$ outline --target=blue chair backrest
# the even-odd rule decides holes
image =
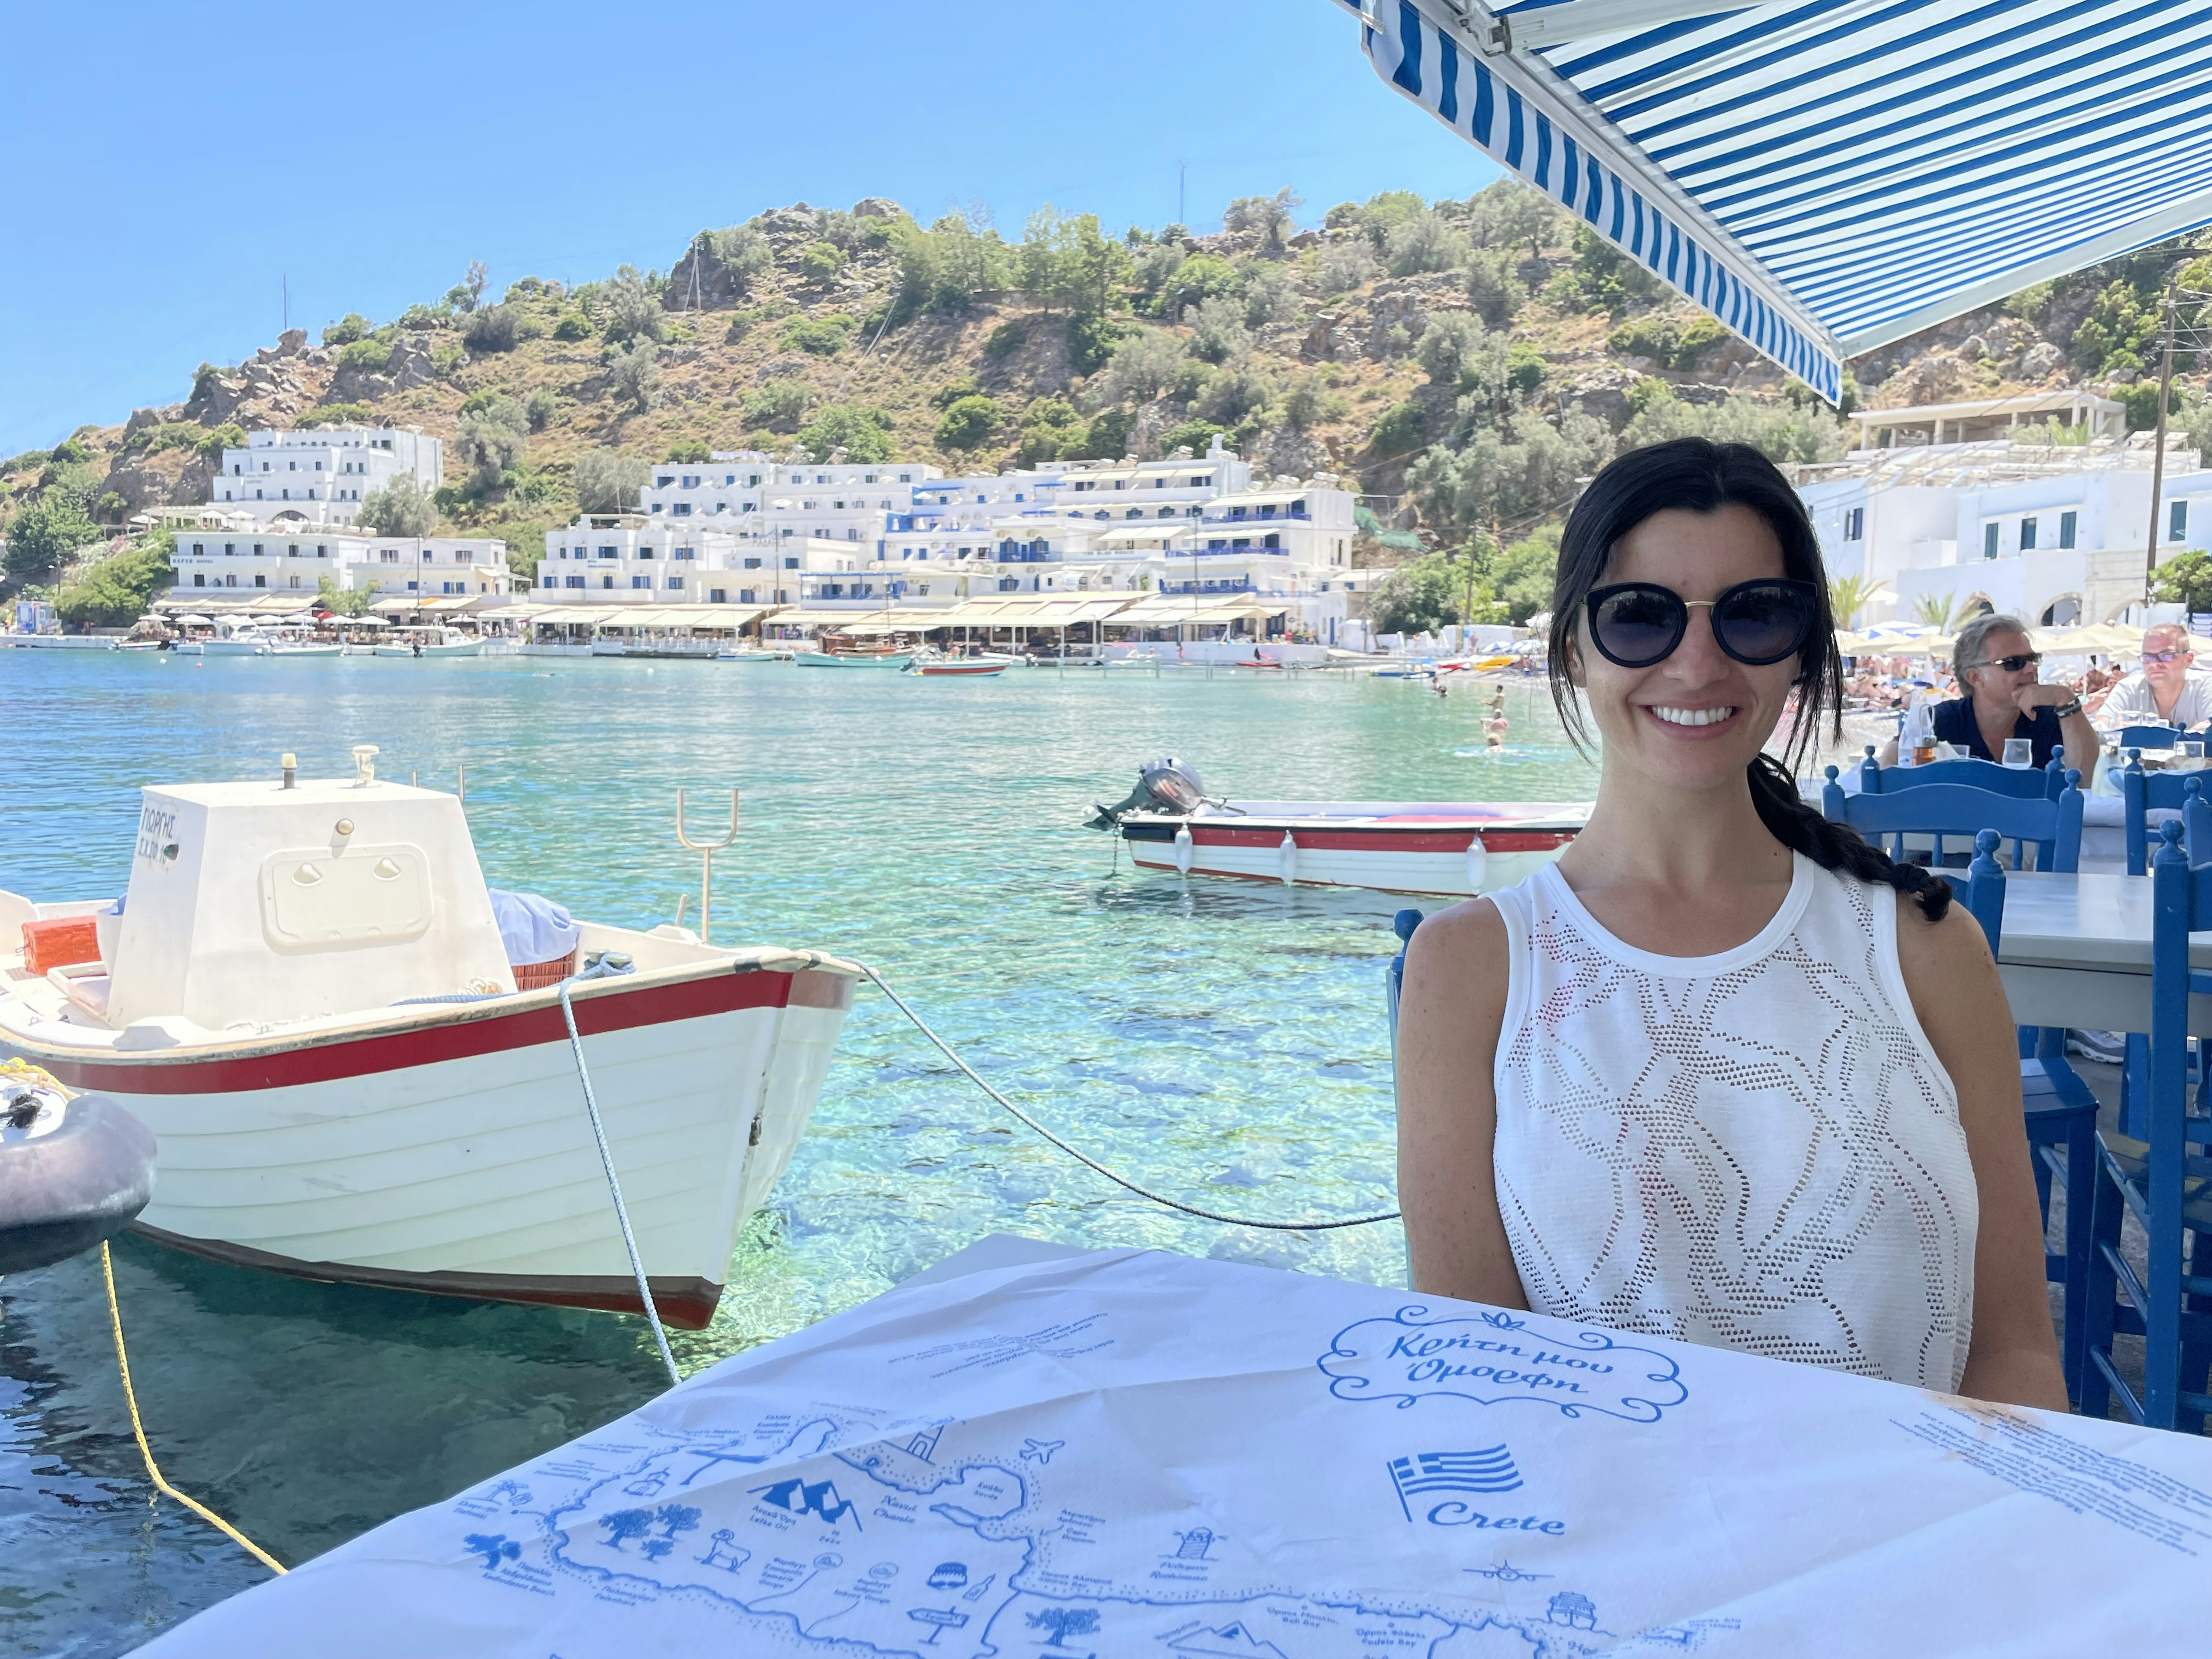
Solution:
[[[1386,994],[1389,1025],[1392,1041],[1394,1063],[1395,1053],[1395,1035],[1407,945],[1424,918],[1423,911],[1410,908],[1396,911],[1393,920],[1393,928],[1401,945],[1386,970]]]
[[[1823,794],[1823,813],[1832,822],[1847,823],[1871,840],[1893,839],[1892,856],[1902,860],[1904,836],[1933,836],[1936,864],[1941,866],[1945,836],[1975,837],[1985,828],[2014,842],[2014,868],[2027,868],[2026,844],[2037,845],[2036,869],[2071,872],[2078,868],[2082,817],[2082,799],[2076,773],[2067,773],[2067,786],[2057,800],[2025,799],[1954,784],[1927,784],[1896,793],[1846,795],[1838,782],[1837,768],[1830,766]]]
[[[1916,787],[1943,783],[1963,785],[2017,798],[2056,799],[2067,787],[2063,757],[2057,756],[2043,769],[2015,769],[1975,758],[1933,763],[1925,765],[1881,767],[1874,759],[1870,745],[1858,769],[1861,793],[1886,793]]]
[[[2203,794],[2205,774],[2147,773],[2136,756],[2131,756],[2119,779],[2124,807],[2126,864],[2129,874],[2145,875],[2153,842],[2158,839],[2148,824],[2148,812],[2157,810],[2183,812],[2185,850],[2193,863],[2212,857],[2212,807],[2208,807]]]
[[[2124,727],[2116,734],[2118,745],[2122,749],[2170,750],[2176,746],[2181,735],[2179,729],[2162,725],[2150,726],[2141,725]]]
[[[1977,833],[1974,856],[1966,871],[1945,869],[1938,872],[1951,882],[1958,896],[1982,927],[1993,957],[2000,952],[2006,876],[1995,855],[2002,839],[1995,830],[1985,829]]]

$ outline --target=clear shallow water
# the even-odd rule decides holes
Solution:
[[[470,821],[489,880],[543,891],[595,918],[637,926],[670,919],[698,869],[672,834],[676,786],[711,834],[733,785],[744,793],[738,845],[716,861],[716,939],[830,948],[869,960],[994,1085],[1096,1156],[1154,1187],[1230,1212],[1285,1219],[1390,1209],[1395,1148],[1379,971],[1393,948],[1390,896],[1134,874],[1111,838],[1079,827],[1091,801],[1121,798],[1141,758],[1174,751],[1223,793],[1303,798],[1585,799],[1595,775],[1565,747],[1539,687],[1511,687],[1508,750],[1482,752],[1486,697],[1322,674],[1268,678],[1024,671],[980,682],[714,663],[203,659],[0,651],[0,885],[41,900],[106,896],[124,884],[142,783],[270,774],[289,749],[309,775],[349,775],[349,744],[378,743],[380,774],[446,787],[465,763]],[[660,1381],[639,1321],[303,1284],[191,1260],[125,1237],[114,1257],[142,1411],[164,1474],[292,1563],[635,1407]],[[1086,1246],[1134,1243],[1401,1284],[1403,1242],[1396,1225],[1284,1235],[1191,1220],[1131,1198],[1007,1121],[871,990],[862,990],[807,1138],[738,1249],[714,1326],[674,1340],[688,1370],[853,1305],[988,1232],[1012,1230]],[[95,1255],[0,1281],[0,1652],[110,1656],[265,1574],[209,1527],[149,1494],[119,1395]]]

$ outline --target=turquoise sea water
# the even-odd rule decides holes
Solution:
[[[142,783],[269,775],[289,749],[308,775],[349,775],[349,745],[378,743],[380,774],[445,787],[467,766],[469,817],[489,879],[551,895],[585,915],[637,926],[670,919],[698,866],[672,838],[675,787],[710,830],[742,790],[740,840],[715,866],[716,939],[831,948],[870,961],[1008,1096],[1112,1165],[1208,1208],[1279,1219],[1391,1209],[1395,1149],[1379,973],[1391,950],[1391,896],[1135,874],[1111,838],[1079,827],[1091,801],[1121,798],[1143,757],[1176,752],[1223,793],[1300,798],[1576,799],[1594,787],[1534,684],[1511,687],[1509,751],[1481,753],[1486,697],[1344,677],[1024,671],[978,682],[734,664],[518,659],[458,662],[213,659],[0,651],[0,886],[42,900],[108,896],[124,884]],[[164,1474],[291,1564],[633,1408],[661,1383],[649,1336],[637,1320],[303,1284],[198,1261],[125,1237],[113,1253],[141,1408]],[[688,1370],[848,1307],[992,1231],[1237,1257],[1388,1285],[1405,1277],[1396,1225],[1284,1235],[1191,1220],[1129,1197],[1012,1124],[866,989],[794,1163],[741,1242],[714,1326],[674,1340]],[[95,1255],[0,1281],[0,1653],[110,1656],[266,1575],[213,1529],[149,1492],[123,1406]]]

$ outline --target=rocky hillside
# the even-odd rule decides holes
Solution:
[[[1841,425],[1805,391],[1533,192],[1504,182],[1465,201],[1426,202],[1403,191],[1338,206],[1301,230],[1290,193],[1239,200],[1212,235],[1175,226],[1107,237],[1093,217],[1042,212],[1009,237],[977,216],[951,215],[925,228],[884,199],[829,211],[800,204],[696,237],[665,274],[629,269],[575,288],[526,276],[495,283],[480,266],[444,296],[381,322],[349,315],[311,337],[296,330],[238,366],[203,366],[184,398],[0,463],[0,498],[13,582],[54,581],[146,505],[203,500],[220,447],[242,428],[369,422],[422,428],[448,441],[448,481],[436,504],[448,532],[504,536],[524,567],[609,470],[605,451],[647,463],[726,448],[924,459],[970,471],[1054,458],[1156,454],[1219,433],[1270,472],[1339,471],[1370,493],[1389,546],[1367,543],[1370,559],[1477,540],[1496,548],[1557,518],[1579,476],[1623,444],[1689,430],[1749,438],[1780,458],[1819,459],[1841,451]],[[1861,360],[1848,398],[1887,406],[2085,382],[2127,398],[2139,420],[2150,420],[2158,294],[2175,253],[2166,247],[2035,289]]]

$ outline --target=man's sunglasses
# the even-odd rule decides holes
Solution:
[[[2043,659],[2042,653],[2031,652],[1984,660],[1970,667],[1996,667],[2006,672],[2015,673],[2029,667],[2039,665]]]
[[[1813,583],[1784,579],[1760,579],[1733,585],[1710,601],[1687,601],[1672,589],[1653,583],[1623,583],[1597,587],[1586,600],[1589,638],[1599,652],[1612,663],[1631,669],[1650,667],[1671,655],[1686,635],[1691,605],[1709,605],[1714,639],[1724,654],[1747,665],[1765,666],[1796,654],[1802,648],[1818,613],[1820,595]]]
[[[2144,664],[2162,665],[2190,657],[2193,653],[2174,650],[2148,652],[2142,654],[2141,659]]]

